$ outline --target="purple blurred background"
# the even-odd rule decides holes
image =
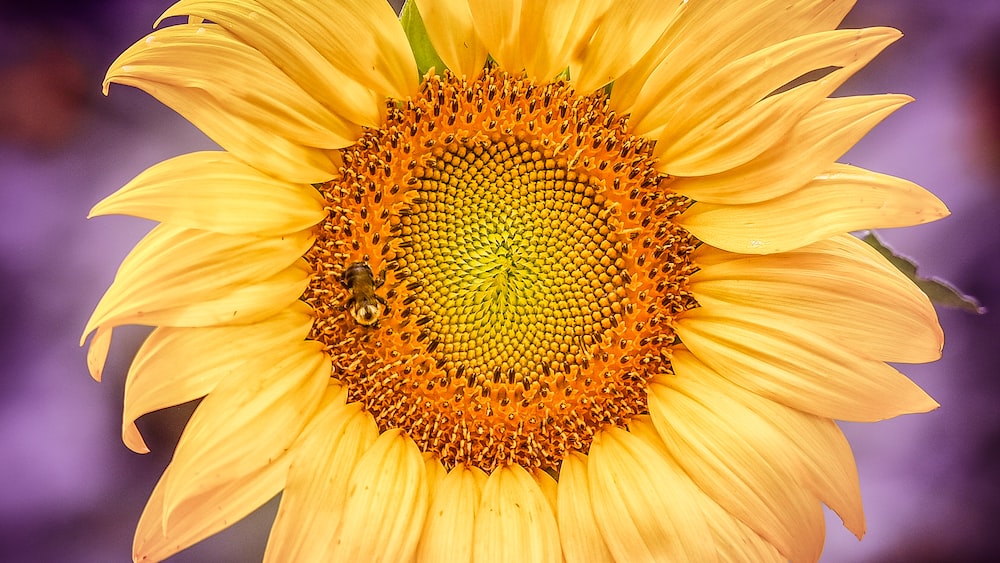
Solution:
[[[168,459],[190,407],[152,414],[139,421],[153,454],[132,454],[119,440],[122,388],[129,357],[145,333],[142,329],[118,330],[103,385],[90,380],[77,340],[87,318],[126,253],[151,225],[121,216],[85,221],[88,208],[150,165],[177,154],[214,147],[199,131],[143,93],[116,85],[107,99],[99,93],[104,71],[117,54],[148,31],[168,0],[40,0],[0,4],[0,352],[3,370],[0,387],[0,562],[122,562],[130,560],[132,532],[145,500]],[[907,35],[846,85],[841,94],[903,92],[918,98],[879,127],[843,159],[847,162],[914,180],[938,194],[954,212],[951,218],[927,226],[881,233],[897,249],[920,260],[922,271],[954,281],[994,311],[1000,311],[1000,97],[1000,3],[995,0],[861,0],[844,26],[892,25]],[[901,368],[940,401],[942,408],[929,415],[903,417],[873,425],[843,424],[857,455],[869,525],[866,539],[859,543],[831,516],[824,562],[930,563],[992,561],[1000,504],[1000,381],[997,376],[1000,317],[940,310],[947,337],[944,359],[934,365]],[[259,560],[276,503],[272,503],[235,527],[175,557],[172,561],[241,562]]]

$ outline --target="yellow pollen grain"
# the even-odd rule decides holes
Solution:
[[[688,258],[697,241],[672,221],[690,202],[669,191],[669,179],[653,170],[652,143],[629,134],[627,117],[614,115],[602,94],[579,96],[564,82],[539,85],[492,68],[470,83],[448,74],[426,77],[420,98],[388,103],[385,123],[342,152],[344,165],[338,178],[317,188],[327,202],[328,218],[318,227],[317,242],[305,257],[316,274],[302,299],[316,311],[311,338],[323,343],[351,400],[361,402],[383,430],[400,427],[425,451],[435,454],[449,467],[463,462],[490,471],[505,462],[554,470],[569,450],[587,452],[595,431],[607,425],[623,425],[646,410],[645,383],[653,375],[670,373],[669,346],[675,341],[670,321],[681,311],[697,305],[684,286],[694,267]],[[358,324],[343,305],[352,297],[342,274],[355,261],[385,274],[379,322],[371,327]]]

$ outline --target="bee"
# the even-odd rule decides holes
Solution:
[[[388,310],[388,306],[384,298],[374,292],[384,284],[384,270],[376,278],[366,262],[354,262],[345,269],[343,279],[344,286],[351,294],[345,306],[349,309],[356,322],[364,326],[376,326],[380,317],[380,304]]]

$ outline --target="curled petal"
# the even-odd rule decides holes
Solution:
[[[797,190],[828,169],[834,162],[876,125],[899,108],[913,100],[909,97],[900,95],[876,95],[826,99],[820,103],[792,128],[784,139],[748,162],[720,173],[704,176],[676,178],[670,185],[673,190],[697,201],[732,205],[758,202],[778,197]]]
[[[96,205],[88,217],[113,214],[130,215],[178,226],[229,234],[251,234],[261,236],[273,236],[303,231],[319,222],[326,215],[321,200],[313,188],[281,181],[262,173],[225,152],[212,151],[192,153],[169,159],[146,170],[119,190]]]
[[[169,527],[173,514],[186,500],[212,490],[228,482],[258,471],[286,451],[313,414],[329,382],[331,364],[316,342],[302,342],[296,347],[290,347],[279,361],[266,357],[253,360],[218,383],[212,391],[200,404],[188,423],[177,445],[171,465],[172,470],[164,494],[164,517]]]
[[[788,251],[842,233],[860,230],[916,225],[943,218],[949,213],[944,204],[935,196],[912,182],[842,164],[835,164],[831,169],[792,193],[761,202],[739,205],[695,203],[677,221],[704,242],[729,251],[756,254]]]
[[[257,51],[237,40],[217,26],[209,24],[171,26],[151,33],[128,49],[113,62],[104,81],[105,92],[111,82],[132,86],[145,91],[173,109],[238,158],[267,173],[291,182],[322,182],[336,176],[336,167],[323,150],[346,147],[360,136],[360,128],[326,109]]]
[[[85,330],[84,336],[101,325],[111,326],[132,323],[184,326],[195,326],[236,322],[239,315],[249,316],[262,308],[271,308],[271,314],[287,306],[289,302],[250,302],[248,307],[241,310],[219,310],[211,305],[213,300],[222,300],[217,305],[230,305],[225,298],[244,288],[250,288],[289,269],[312,244],[313,237],[308,231],[278,238],[226,235],[161,225],[152,230],[125,258],[111,286],[98,304]],[[305,274],[294,267],[289,281],[305,280]],[[222,318],[211,318],[218,313]]]
[[[166,482],[170,480],[171,467],[165,470],[147,502],[138,523],[133,544],[133,559],[136,563],[161,561],[235,524],[279,493],[284,485],[288,467],[288,456],[282,456],[257,471],[233,480],[200,494],[186,499],[173,510],[169,526],[165,523],[164,514]]]
[[[889,28],[871,28],[863,30],[837,30],[798,37],[761,50],[730,63],[709,79],[677,98],[664,97],[654,88],[650,91],[655,101],[636,125],[637,133],[659,130],[657,152],[663,163],[663,170],[675,176],[700,176],[722,172],[745,163],[784,138],[792,127],[813,108],[886,47],[902,35],[896,30]],[[823,77],[797,86],[779,94],[772,93],[811,72],[831,67],[840,67]]]
[[[98,327],[88,349],[87,356],[87,363],[89,372],[94,380],[100,382],[110,348],[112,336],[112,328],[108,327]]]
[[[241,369],[252,360],[277,363],[286,355],[288,347],[304,339],[312,325],[312,317],[307,306],[300,302],[296,305],[260,322],[247,325],[193,328],[159,327],[151,333],[137,352],[126,377],[122,429],[123,442],[135,452],[144,453],[149,451],[134,423],[139,417],[156,410],[184,403],[205,396],[223,379]]]
[[[655,73],[648,81],[643,92],[633,109],[640,117],[635,129],[641,133],[669,124],[672,129],[686,136],[701,130],[711,130],[749,110],[753,106],[779,89],[815,70],[836,67],[850,71],[830,73],[815,82],[825,82],[827,87],[817,92],[820,98],[827,96],[857,70],[866,64],[883,49],[902,35],[892,28],[870,28],[862,30],[834,30],[799,36],[772,45],[739,58],[715,70],[715,74],[681,92],[672,90],[669,72]],[[658,79],[664,79],[663,92],[658,86]]]
[[[678,99],[703,84],[720,69],[741,58],[792,38],[835,29],[854,4],[854,0],[803,0],[790,3],[784,0],[729,0],[724,11],[712,2],[682,2],[677,15],[653,46],[631,70],[615,81],[611,97],[612,106],[621,113],[646,114],[646,104],[656,103],[658,97],[650,95],[649,90],[656,89],[661,98]],[[639,97],[645,100],[644,105],[636,106]]]
[[[380,121],[381,107],[380,99],[375,93],[326,59],[300,32],[293,24],[277,16],[266,4],[243,0],[181,0],[166,10],[157,20],[153,27],[157,27],[165,18],[183,15],[194,16],[217,24],[260,53],[328,110],[355,123],[366,126],[377,126]]]

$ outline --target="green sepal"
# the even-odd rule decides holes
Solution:
[[[420,76],[423,77],[432,67],[439,74],[445,70],[446,66],[432,45],[422,18],[413,0],[407,0],[403,6],[400,17],[401,24],[415,58]]]
[[[944,306],[956,308],[971,313],[982,314],[987,311],[975,298],[962,292],[949,282],[935,277],[926,278],[918,275],[917,266],[914,261],[895,252],[889,247],[873,232],[869,231],[862,239],[875,249],[894,265],[898,270],[914,282],[929,298],[933,303]]]

